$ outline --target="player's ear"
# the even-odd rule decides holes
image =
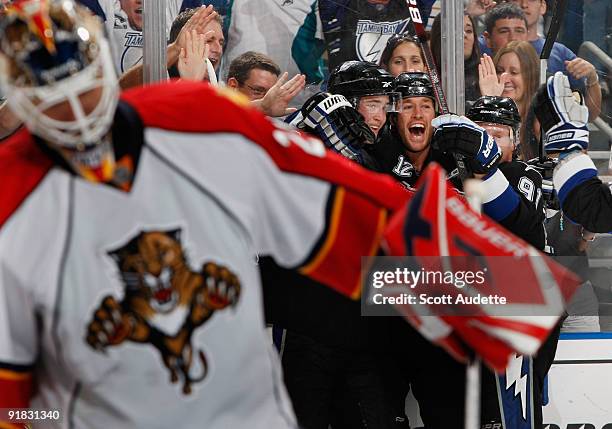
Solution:
[[[236,89],[240,86],[239,83],[236,78],[232,77],[230,77],[227,81],[227,86],[231,88]]]

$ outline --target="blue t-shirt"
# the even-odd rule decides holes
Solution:
[[[555,42],[551,51],[547,64],[547,74],[552,75],[558,71],[562,72],[568,76],[572,88],[584,90],[585,84],[584,80],[576,80],[566,72],[565,61],[570,61],[576,58],[576,56],[571,50],[561,43]],[[483,35],[479,35],[478,41],[481,52],[492,56],[493,54],[491,50],[487,45]],[[539,56],[543,48],[545,40],[542,36],[536,40],[530,42]]]
[[[585,86],[584,80],[578,80],[569,75],[566,70],[565,61],[570,61],[576,58],[576,56],[571,50],[561,43],[554,42],[547,64],[547,75],[553,75],[559,70],[568,76],[571,87],[575,89],[579,89],[583,90]],[[544,46],[545,40],[542,36],[536,40],[530,42],[535,49],[539,57]]]

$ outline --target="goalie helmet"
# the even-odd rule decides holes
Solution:
[[[360,61],[347,61],[335,69],[331,74],[329,79],[327,88],[330,93],[344,95],[355,108],[360,97],[370,96],[383,95],[389,96],[389,111],[396,111],[400,110],[401,102],[401,97],[393,88],[394,77],[385,70],[372,63]]]
[[[16,0],[9,5],[0,24],[0,58],[2,66],[0,81],[10,107],[34,134],[66,149],[81,150],[97,145],[108,131],[112,123],[119,91],[109,46],[102,33],[101,22],[82,6],[75,4],[73,0]]]

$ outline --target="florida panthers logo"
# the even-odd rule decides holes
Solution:
[[[189,267],[180,242],[180,229],[166,232],[157,231],[140,233],[126,244],[108,253],[117,264],[125,290],[123,299],[119,300],[110,295],[103,298],[87,328],[86,341],[93,348],[102,352],[108,347],[117,346],[126,341],[152,345],[160,352],[163,363],[170,372],[170,382],[175,383],[181,380],[183,394],[191,394],[191,384],[204,380],[207,370],[207,362],[203,350],[196,350],[202,367],[195,376],[191,374],[192,359],[194,352],[191,342],[193,332],[207,321],[215,312],[237,304],[241,289],[238,277],[225,267],[210,262],[204,263],[201,271],[196,272]]]

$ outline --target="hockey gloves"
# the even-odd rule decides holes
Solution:
[[[578,93],[576,98],[570,87],[568,77],[558,71],[554,76],[549,77],[546,84],[541,86],[535,97],[534,104],[535,113],[541,125],[545,136],[544,147],[547,152],[566,152],[587,149],[589,138],[589,132],[586,125],[588,120],[588,109],[584,104],[582,96]]]
[[[487,134],[486,130],[465,117],[452,114],[444,114],[433,119],[432,124],[436,129],[434,134],[432,143],[433,147],[438,149],[446,153],[458,153],[466,156],[465,161],[471,172],[479,174],[485,174],[495,169],[502,155],[500,150],[492,137]]]
[[[365,123],[363,118],[353,107],[344,96],[337,94],[333,95],[328,93],[321,92],[308,99],[301,109],[303,120],[302,128],[314,134],[322,140],[325,145],[340,153],[345,157],[360,163],[362,162],[361,149],[365,144],[372,144],[375,140],[375,135]]]

